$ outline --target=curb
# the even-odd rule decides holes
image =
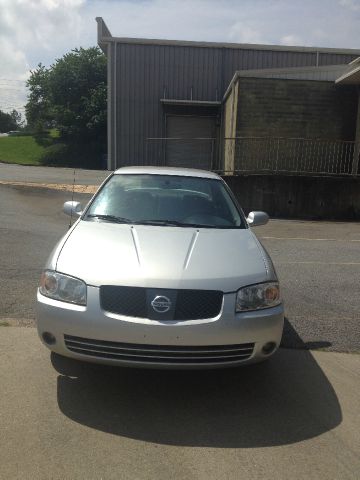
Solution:
[[[36,188],[43,188],[64,191],[79,193],[92,194],[96,192],[99,186],[95,185],[82,185],[62,184],[42,183],[28,182],[8,181],[4,181],[0,180],[0,185],[18,186],[22,186]]]

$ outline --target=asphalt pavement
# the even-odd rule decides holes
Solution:
[[[45,167],[37,166],[25,166],[13,164],[9,164],[0,162],[0,182],[3,181],[29,182],[33,183],[68,184],[72,185],[74,182],[74,168],[68,168]],[[98,185],[112,172],[101,170],[97,170],[75,169],[75,183],[81,185]]]
[[[269,224],[254,230],[271,255],[279,275],[286,307],[286,323],[282,346],[293,348],[325,349],[346,352],[360,352],[360,302],[359,289],[360,267],[360,223],[349,223],[271,220]],[[35,322],[35,292],[43,266],[54,245],[67,230],[70,219],[62,213],[62,204],[71,198],[73,193],[41,188],[31,188],[20,186],[0,185],[0,267],[2,274],[0,278],[0,321],[18,325],[34,326]],[[74,199],[86,203],[92,196],[74,192]]]
[[[360,266],[360,224],[353,223],[274,220],[255,231],[272,256],[281,280],[287,315],[282,348],[269,362],[244,368],[210,371],[170,371],[126,369],[87,364],[50,354],[37,337],[35,326],[35,294],[42,266],[57,240],[67,231],[69,220],[62,212],[62,203],[71,198],[72,192],[45,188],[44,183],[67,185],[69,169],[53,169],[37,174],[38,168],[0,166],[0,479],[132,479],[189,479],[204,480],[276,478],[280,480],[292,478],[311,480],[358,480],[360,468],[360,404],[358,392],[360,388],[359,280]],[[91,171],[75,181],[77,185],[98,185],[106,173]],[[91,196],[74,192],[74,199],[86,203]],[[20,185],[28,182],[40,184],[38,188]]]

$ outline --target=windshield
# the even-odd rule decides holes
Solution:
[[[164,225],[172,225],[184,227],[223,228],[245,228],[240,214],[224,184],[221,180],[196,177],[165,175],[133,174],[117,174],[112,176],[92,202],[86,213],[85,220],[108,221],[122,223]]]

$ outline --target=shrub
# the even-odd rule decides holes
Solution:
[[[45,148],[45,149],[41,155],[39,161],[40,164],[46,166],[72,166],[72,162],[69,155],[69,148],[67,144],[61,143],[56,143],[49,146]]]
[[[97,145],[90,144],[86,145],[76,144],[71,143],[67,144],[59,142],[45,148],[45,149],[39,160],[40,164],[46,166],[73,167],[92,169],[97,169],[106,168],[104,166],[103,155],[100,153]]]

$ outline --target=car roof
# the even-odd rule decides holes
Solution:
[[[123,167],[116,170],[113,174],[138,174],[159,175],[163,175],[184,176],[204,178],[217,179],[217,180],[222,179],[216,173],[204,170],[188,168],[168,167],[144,166],[130,166],[128,167]]]

